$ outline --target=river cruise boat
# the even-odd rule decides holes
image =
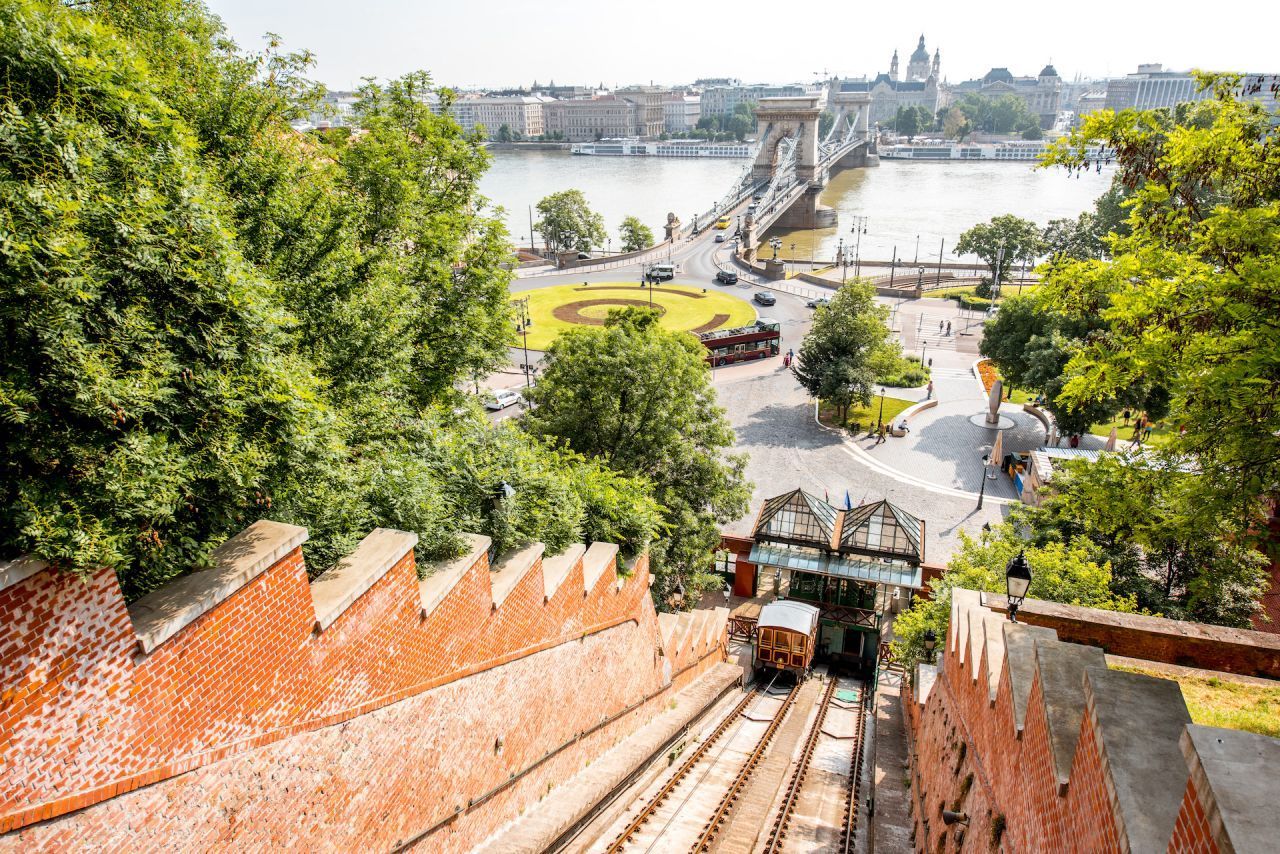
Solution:
[[[1010,162],[1036,162],[1049,150],[1051,143],[1038,141],[963,144],[942,142],[921,142],[911,144],[898,144],[880,147],[879,152],[881,159],[900,160],[951,161],[960,160]],[[1089,152],[1091,157],[1102,157],[1102,149],[1094,146]]]
[[[603,156],[648,156],[686,158],[745,158],[752,155],[752,146],[747,143],[713,143],[697,140],[644,141],[637,138],[617,138],[577,144],[571,147],[572,154]]]

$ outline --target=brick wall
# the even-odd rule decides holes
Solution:
[[[126,609],[111,571],[84,580],[28,564],[0,564],[0,833],[0,847],[208,848],[213,846],[383,848],[416,839],[435,849],[464,851],[662,708],[664,698],[723,657],[725,611],[688,614],[679,637],[663,638],[649,595],[647,561],[641,559],[620,577],[611,550],[596,547],[543,561],[540,548],[490,568],[483,544],[420,584],[408,534],[376,531],[345,564],[309,585],[301,553],[302,530],[260,522],[222,548],[214,569],[192,575]]]
[[[988,609],[973,591],[955,590],[948,642],[937,665],[920,665],[903,697],[909,741],[912,819],[917,851],[1231,851],[1221,840],[1230,837],[1236,851],[1263,850],[1276,831],[1273,805],[1280,797],[1280,782],[1267,770],[1280,760],[1280,741],[1242,732],[1192,726],[1176,682],[1106,669],[1102,650],[1061,641],[1051,629],[1009,623],[1004,615]],[[965,814],[962,820],[947,826],[943,809]]]

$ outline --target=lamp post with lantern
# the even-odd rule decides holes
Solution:
[[[1010,560],[1006,568],[1006,588],[1008,599],[1008,611],[1010,621],[1016,623],[1016,614],[1027,594],[1032,578],[1030,566],[1026,559],[1024,550],[1020,550],[1017,556]]]

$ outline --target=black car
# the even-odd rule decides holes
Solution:
[[[737,274],[731,271],[721,270],[716,274],[716,281],[723,284],[735,284],[738,282],[738,278]]]
[[[753,296],[753,300],[758,304],[764,306],[772,306],[776,304],[776,298],[773,294],[763,291],[762,292],[758,292]]]

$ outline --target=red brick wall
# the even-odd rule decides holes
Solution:
[[[61,847],[276,847],[388,847],[422,832],[461,805],[465,814],[430,838],[430,846],[461,850],[473,844],[661,707],[666,678],[678,689],[723,656],[723,636],[706,617],[679,647],[662,648],[643,559],[622,585],[608,569],[584,597],[581,561],[545,604],[542,572],[535,566],[497,609],[492,606],[488,565],[482,556],[438,606],[424,617],[411,551],[322,632],[315,632],[315,613],[300,550],[295,550],[146,656],[141,653],[112,572],[102,572],[85,582],[47,569],[0,592],[0,833],[0,848]],[[516,783],[468,811],[466,804],[532,766]],[[581,739],[578,735],[647,698],[649,702]],[[570,746],[539,765],[546,752]]]
[[[1197,793],[1194,779],[1189,779],[1168,851],[1172,854],[1218,854],[1219,850]]]

